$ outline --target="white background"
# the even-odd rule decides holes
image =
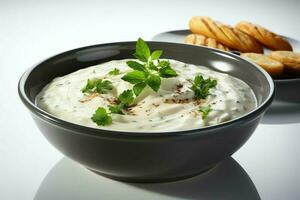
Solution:
[[[49,171],[63,156],[46,141],[37,129],[28,111],[22,104],[17,95],[17,82],[22,73],[29,67],[50,56],[70,49],[88,45],[118,41],[135,40],[139,37],[149,40],[158,33],[178,29],[186,29],[189,18],[194,15],[207,15],[224,22],[234,24],[240,20],[247,20],[261,24],[278,33],[300,40],[299,20],[300,16],[300,1],[292,0],[288,1],[276,0],[260,1],[256,0],[220,1],[207,0],[203,1],[164,1],[152,0],[144,1],[140,0],[122,1],[111,0],[101,1],[82,1],[52,0],[47,1],[19,0],[0,0],[0,86],[1,90],[0,101],[0,200],[33,199],[42,181]],[[272,118],[266,118],[267,124],[261,124],[247,143],[233,156],[249,175],[262,199],[300,199],[300,179],[298,174],[300,149],[299,145],[300,113],[287,113],[286,116],[274,116],[274,124],[270,124]],[[108,195],[102,199],[111,199]]]

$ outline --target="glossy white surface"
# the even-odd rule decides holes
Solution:
[[[210,180],[206,182],[197,176],[196,181],[188,180],[176,183],[169,191],[162,184],[139,187],[113,181],[91,174],[76,164],[64,159],[60,162],[63,156],[47,142],[39,132],[26,108],[21,103],[17,94],[17,83],[20,76],[27,68],[44,59],[54,54],[77,47],[115,41],[136,40],[139,36],[149,40],[158,33],[166,31],[186,28],[188,19],[193,15],[209,15],[216,19],[223,20],[229,23],[233,23],[243,19],[259,23],[278,33],[300,40],[300,29],[298,25],[300,2],[296,0],[284,1],[274,0],[260,1],[232,0],[225,3],[217,3],[217,1],[185,1],[177,2],[169,0],[165,1],[132,1],[80,1],[62,0],[44,1],[30,0],[26,1],[16,0],[0,0],[0,83],[2,90],[0,102],[0,199],[6,200],[49,199],[121,199],[156,199],[163,195],[165,199],[198,199],[202,198],[227,199],[242,199],[238,192],[245,190],[244,194],[253,194],[253,188],[241,187],[242,183],[228,176],[208,176]],[[241,165],[253,182],[261,199],[282,199],[295,200],[300,198],[300,177],[298,173],[300,166],[300,149],[299,145],[300,137],[300,105],[290,105],[284,108],[276,106],[272,109],[249,140],[233,157]],[[234,173],[234,167],[228,167],[228,173]],[[65,187],[57,188],[57,180]],[[216,197],[214,192],[209,191],[214,191],[221,195]]]

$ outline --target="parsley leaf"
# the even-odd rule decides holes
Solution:
[[[123,109],[123,105],[121,104],[117,104],[119,105],[110,105],[108,106],[110,111],[112,112],[110,113],[120,114],[124,114],[122,110]]]
[[[109,91],[113,89],[112,82],[111,82],[107,80],[100,82],[96,84],[96,91],[99,93],[104,94],[109,92],[107,91]]]
[[[135,84],[143,82],[146,80],[146,76],[145,72],[136,70],[132,71],[131,71],[126,74],[122,77],[122,80],[126,81],[132,84]]]
[[[209,105],[205,107],[201,107],[199,110],[199,112],[203,113],[202,114],[202,119],[205,120],[206,119],[208,115],[212,110],[210,105]]]
[[[110,113],[120,114],[124,114],[122,110],[130,105],[134,100],[134,94],[132,90],[126,90],[120,94],[117,100],[117,105],[109,105],[109,110],[112,112]]]
[[[134,100],[134,94],[132,90],[126,90],[120,94],[118,98],[118,102],[123,104],[127,106],[131,104]]]
[[[115,70],[111,70],[108,74],[111,76],[119,75],[120,74],[120,70],[116,68],[113,69]]]
[[[92,80],[88,79],[87,82],[86,86],[80,90],[84,93],[92,93],[96,92],[102,94],[108,93],[109,91],[113,89],[112,82],[111,82],[107,80],[98,79]]]
[[[206,99],[208,95],[210,95],[209,91],[211,88],[215,88],[217,84],[217,81],[209,78],[208,79],[204,79],[202,75],[197,75],[194,80],[193,84],[191,88],[194,92],[195,94],[195,98],[198,99]]]
[[[112,117],[108,115],[108,114],[105,109],[106,108],[100,107],[95,111],[95,112],[92,117],[91,119],[99,126],[101,126],[110,125],[112,122]]]
[[[88,79],[87,82],[86,86],[80,90],[84,93],[92,92],[94,90],[95,86],[95,82],[92,80]]]

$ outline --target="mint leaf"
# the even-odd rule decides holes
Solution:
[[[113,69],[115,70],[111,70],[108,74],[111,76],[119,75],[120,74],[120,70],[116,68]]]
[[[143,90],[146,86],[146,83],[142,82],[137,84],[136,83],[133,87],[133,90],[136,96],[138,96]]]
[[[136,44],[136,53],[134,55],[139,59],[144,62],[148,62],[147,61],[150,56],[150,50],[147,44],[143,39],[139,38]]]
[[[170,62],[165,60],[160,61],[159,59],[158,66],[159,67],[163,68],[166,67],[171,67],[170,64]]]
[[[147,85],[149,85],[156,93],[159,89],[161,84],[161,80],[159,76],[151,74],[152,75],[149,75],[146,81]]]
[[[109,80],[104,80],[104,81],[101,79],[92,80],[88,79],[87,82],[86,86],[80,90],[84,93],[91,93],[96,92],[102,94],[109,93],[107,92],[113,89],[113,87],[112,82],[108,81]]]
[[[135,61],[128,61],[126,62],[129,67],[135,70],[141,71],[145,71],[145,66]]]
[[[108,115],[108,114],[105,109],[106,108],[100,107],[95,111],[95,112],[91,118],[93,122],[94,122],[99,126],[103,126],[110,125],[112,122],[112,117]]]
[[[194,92],[196,100],[197,99],[206,99],[208,95],[210,95],[209,91],[211,88],[215,88],[217,84],[217,81],[209,78],[208,79],[204,79],[202,75],[197,75],[194,79],[194,80],[193,84],[191,88]]]
[[[148,68],[151,70],[158,71],[158,68],[151,60],[148,64]]]
[[[132,84],[135,84],[140,83],[145,81],[146,77],[146,76],[145,72],[134,70],[135,71],[131,71],[126,74],[122,77],[122,80],[126,81]]]
[[[165,66],[167,67],[160,68],[159,71],[159,75],[164,78],[176,77],[178,75],[175,70],[170,67],[171,66]]]
[[[132,90],[126,90],[124,91],[120,94],[118,98],[118,103],[120,104],[124,104],[122,105],[127,106],[131,104],[134,100],[134,94]]]
[[[208,107],[201,107],[199,110],[199,112],[202,112],[202,119],[205,120],[206,119],[208,115],[212,110],[210,105],[206,106]]]
[[[162,50],[154,50],[156,51],[152,52],[151,57],[152,60],[156,60],[159,59],[163,52]]]
[[[140,38],[139,38],[136,44],[136,51],[134,56],[139,59],[139,62],[133,61],[128,61],[127,64],[130,68],[134,69],[134,71],[129,72],[122,77],[123,80],[128,82],[134,84],[133,89],[135,95],[138,96],[147,85],[157,92],[159,90],[161,83],[161,79],[160,77],[164,78],[168,78],[177,76],[176,71],[170,66],[170,62],[165,60],[161,61],[159,59],[164,51],[160,50],[156,50],[151,53],[151,52],[146,42]]]
[[[136,53],[134,53],[133,56],[139,60],[143,62],[147,62],[147,59],[140,55]]]

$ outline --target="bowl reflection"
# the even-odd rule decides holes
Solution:
[[[220,199],[224,200],[228,199],[233,200],[237,199],[250,200],[256,200],[260,199],[259,195],[253,183],[247,174],[243,169],[233,158],[229,158],[207,172],[192,178],[176,182],[149,184],[141,184],[120,182],[103,177],[91,172],[80,165],[64,157],[52,168],[41,184],[35,196],[34,200],[66,200],[70,199],[74,200],[85,199],[110,200],[115,199],[146,200],[161,199],[159,200],[176,199]]]
[[[288,124],[299,123],[300,121],[300,103],[280,102],[276,101],[274,102],[273,102],[271,106],[266,112],[263,117],[261,121],[261,123],[266,124]]]

